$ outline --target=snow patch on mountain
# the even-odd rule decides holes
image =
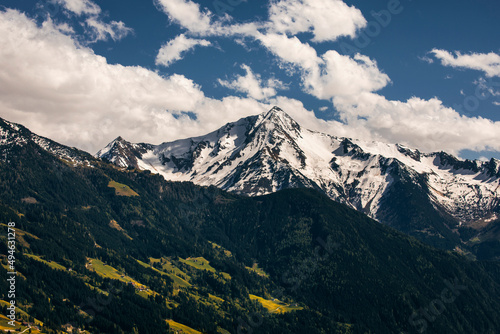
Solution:
[[[281,189],[295,187],[309,187],[319,189],[333,199],[346,204],[376,218],[382,200],[397,178],[396,170],[404,170],[406,177],[416,179],[425,176],[429,200],[462,222],[483,218],[499,205],[499,161],[494,159],[489,162],[460,160],[443,152],[435,153],[424,153],[399,144],[389,144],[337,137],[304,129],[281,109],[275,107],[268,112],[241,119],[204,136],[179,140],[158,145],[134,144],[118,138],[97,154],[120,167],[132,166],[157,173],[172,181],[190,181],[200,185],[214,185],[228,191],[253,196],[267,194]]]

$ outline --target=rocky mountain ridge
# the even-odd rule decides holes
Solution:
[[[397,208],[391,208],[391,201],[387,201],[392,191],[403,183],[417,187],[429,205],[433,207],[437,215],[449,216],[445,224],[451,231],[462,225],[473,227],[477,221],[496,220],[499,211],[500,183],[500,161],[492,158],[489,162],[461,160],[444,152],[426,153],[397,144],[388,144],[337,137],[305,129],[279,108],[274,107],[269,112],[241,119],[204,136],[179,140],[158,145],[129,143],[122,138],[117,138],[96,155],[121,167],[131,166],[161,174],[169,181],[190,181],[200,185],[213,185],[231,192],[253,196],[266,194],[287,188],[305,187],[318,189],[334,200],[348,205],[380,221],[396,226],[405,224],[399,221],[393,222],[387,219]],[[443,235],[432,226],[418,226],[419,233]]]

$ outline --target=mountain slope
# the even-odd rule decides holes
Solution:
[[[166,180],[181,181],[190,181],[200,185],[213,185],[231,192],[253,196],[271,193],[281,189],[304,187],[318,189],[334,200],[348,205],[380,221],[441,247],[452,248],[460,243],[460,237],[451,231],[472,226],[480,219],[495,217],[499,212],[500,180],[500,161],[493,159],[488,162],[462,161],[443,152],[427,154],[398,145],[391,145],[336,137],[304,129],[281,109],[275,107],[267,113],[242,119],[204,136],[155,145],[145,144],[132,144],[119,137],[96,155],[121,167],[131,166],[161,174]],[[401,211],[405,205],[416,209]],[[404,201],[400,200],[402,194],[409,198]]]
[[[224,329],[232,333],[383,333],[420,332],[425,328],[428,333],[496,333],[500,328],[500,268],[497,263],[470,261],[459,255],[434,249],[377,222],[315,191],[304,189],[291,189],[264,196],[250,198],[233,195],[213,187],[202,187],[187,183],[168,182],[158,175],[131,169],[125,170],[97,161],[91,166],[70,164],[32,143],[21,146],[11,144],[5,160],[0,161],[0,214],[3,221],[15,221],[17,234],[16,269],[19,273],[17,302],[20,307],[47,325],[46,331],[59,330],[67,322],[93,333],[167,333],[166,319],[185,325],[204,333],[218,333]],[[281,314],[271,314],[250,296],[258,296],[270,302],[276,299],[297,310]],[[132,189],[138,196],[123,196],[109,185],[111,180]],[[446,310],[432,308],[443,295]],[[256,274],[250,268],[257,264],[268,275]],[[6,254],[6,233],[1,238],[2,254]],[[126,282],[131,280],[149,288],[149,292]],[[0,289],[8,291],[7,281],[1,280]],[[58,270],[56,264],[73,270]],[[455,294],[449,289],[449,283],[456,288]],[[24,201],[27,195],[35,201]]]
[[[80,165],[88,165],[96,160],[93,156],[83,151],[65,146],[46,138],[36,135],[20,124],[12,123],[0,118],[0,156],[5,161],[13,149],[24,147],[28,145],[33,145],[69,163]]]
[[[462,266],[463,257],[444,252],[434,250],[413,239],[373,221],[362,214],[329,200],[318,192],[292,189],[261,197],[244,200],[246,209],[235,212],[230,208],[241,203],[228,203],[221,213],[226,221],[221,230],[213,231],[211,237],[228,236],[228,241],[220,240],[221,244],[245,245],[244,250],[274,277],[281,277],[281,287],[295,299],[317,307],[327,314],[330,310],[342,310],[346,315],[347,323],[357,323],[362,318],[364,323],[372,323],[363,330],[378,333],[420,332],[425,327],[429,332],[444,333],[460,332],[448,324],[425,320],[422,310],[428,309],[432,301],[419,294],[423,291],[434,291],[434,301],[451,282],[462,282],[461,287],[467,296],[457,302],[466,304],[468,299],[483,298],[464,287],[482,280]],[[447,320],[463,329],[470,326],[469,322],[472,314],[458,310],[446,314]],[[488,333],[493,329],[487,327],[470,329]],[[435,280],[437,270],[449,278]],[[497,276],[490,283],[494,285],[499,283]],[[364,291],[360,296],[354,291]],[[454,307],[446,305],[447,311]],[[400,324],[398,318],[405,320]]]

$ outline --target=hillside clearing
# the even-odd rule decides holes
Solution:
[[[202,334],[201,332],[193,329],[189,327],[182,324],[176,322],[172,320],[166,320],[166,321],[170,327],[170,329],[175,331],[179,331],[183,333],[192,334]]]
[[[137,193],[128,186],[117,182],[115,181],[110,181],[108,185],[108,187],[116,189],[115,190],[115,194],[118,196],[124,196],[128,197],[139,196],[139,194]]]
[[[280,314],[303,309],[303,307],[297,306],[292,306],[289,304],[284,303],[276,299],[272,300],[268,300],[261,297],[250,294],[249,297],[251,300],[255,300],[259,301],[262,306],[268,310],[268,312],[273,313],[278,313]]]

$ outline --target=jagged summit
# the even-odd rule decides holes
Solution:
[[[265,113],[261,113],[258,117],[256,124],[255,130],[262,128],[262,130],[271,132],[274,130],[284,132],[282,131],[298,134],[301,129],[300,125],[291,117],[284,111],[278,107],[274,106],[272,109]]]
[[[133,144],[117,138],[97,155],[121,167],[132,166],[161,174],[169,181],[189,181],[202,185],[214,185],[228,191],[252,196],[267,194],[284,188],[305,187],[318,189],[333,199],[357,209],[381,221],[403,230],[407,228],[427,236],[442,238],[447,228],[440,217],[445,217],[449,225],[471,224],[483,218],[500,216],[499,162],[493,158],[490,162],[472,161],[462,161],[446,153],[425,153],[397,144],[388,144],[335,137],[304,129],[284,111],[276,106],[267,112],[230,123],[207,135],[164,143],[159,145]],[[433,217],[428,220],[421,220],[419,210],[427,212]],[[415,207],[401,208],[409,202],[419,204]],[[401,203],[402,196],[408,199]]]
[[[277,106],[273,106],[267,113],[267,114],[276,113],[282,113],[288,116],[282,109]]]
[[[275,106],[267,112],[265,112],[261,113],[258,117],[260,118],[262,122],[270,122],[276,124],[281,123],[286,124],[291,122],[295,122],[287,113],[280,108],[276,106]]]
[[[152,145],[144,144],[133,144],[127,141],[120,136],[119,136],[96,154],[100,158],[122,167],[126,167],[130,166],[138,168],[137,159],[138,157],[147,152],[147,149],[152,147]]]

